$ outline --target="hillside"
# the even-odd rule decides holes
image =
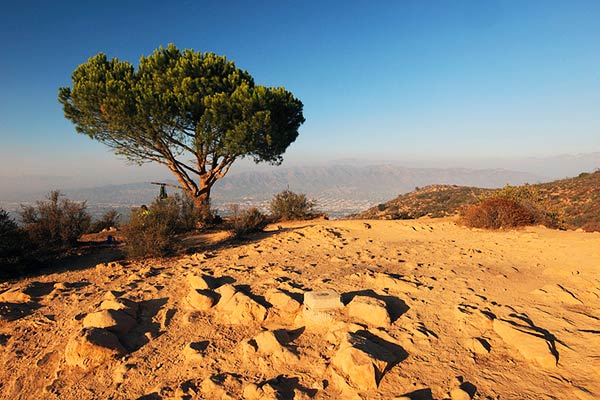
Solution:
[[[378,205],[351,217],[355,219],[385,219],[389,220],[398,219],[412,219],[426,216],[437,218],[454,215],[464,206],[477,203],[480,196],[493,191],[493,189],[485,189],[481,188],[451,185],[430,185],[399,196],[395,199]]]
[[[573,399],[588,400],[600,397],[600,338],[598,334],[600,235],[533,227],[515,231],[478,231],[461,227],[448,219],[409,221],[303,221],[273,226],[241,243],[208,236],[209,250],[172,258],[111,262],[80,259],[64,260],[62,271],[0,284],[0,399],[130,399],[361,400]]]
[[[596,223],[600,224],[600,169],[592,173],[582,173],[576,177],[540,184],[535,186],[543,197],[551,206],[561,210],[564,212],[566,222],[571,226],[576,227],[582,227],[588,223]]]
[[[482,196],[493,195],[494,189],[449,185],[431,185],[400,196],[390,201],[371,208],[351,217],[358,219],[406,219],[426,216],[437,218],[456,214],[462,208],[468,205],[477,203]],[[539,193],[542,202],[552,209],[559,211],[563,216],[566,227],[579,228],[591,223],[600,223],[600,170],[592,173],[583,173],[576,177],[564,179],[546,183],[530,185]]]

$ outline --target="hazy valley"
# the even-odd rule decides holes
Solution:
[[[450,184],[491,188],[501,187],[507,184],[518,185],[528,182],[544,181],[544,177],[531,173],[500,169],[440,168],[409,168],[391,164],[383,165],[360,165],[356,166],[340,164],[308,167],[290,167],[251,172],[244,172],[228,175],[216,184],[212,193],[212,205],[222,213],[227,213],[229,205],[234,203],[244,206],[256,206],[266,210],[268,201],[277,193],[287,188],[296,192],[306,193],[309,198],[316,200],[317,208],[333,217],[337,217],[360,212],[372,206],[413,190],[418,187],[434,184]],[[125,213],[132,207],[151,203],[158,194],[158,187],[147,182],[116,185],[107,185],[96,187],[63,189],[63,192],[72,200],[87,201],[89,211],[96,217],[111,207]],[[0,206],[14,213],[21,203],[27,204],[43,198],[47,192],[43,191],[28,192],[23,188],[17,191],[0,195]],[[0,185],[6,187],[10,184],[0,179]],[[169,193],[177,189],[167,188]],[[171,179],[167,183],[176,184]]]

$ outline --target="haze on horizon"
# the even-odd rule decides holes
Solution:
[[[70,84],[70,76],[75,67],[99,52],[138,64],[139,57],[171,42],[180,47],[223,54],[253,75],[258,84],[285,87],[303,101],[306,120],[295,143],[288,148],[283,166],[312,165],[351,159],[367,162],[393,162],[411,166],[529,169],[548,177],[564,177],[581,166],[593,165],[600,152],[600,121],[596,116],[600,97],[600,3],[592,1],[557,2],[420,2],[380,2],[376,7],[360,1],[283,3],[278,2],[211,4],[204,2],[107,2],[101,7],[69,1],[53,3],[37,1],[4,5],[0,17],[0,30],[5,52],[0,63],[0,178],[4,178],[1,192],[15,190],[9,183],[61,182],[73,186],[131,182],[171,176],[159,166],[129,166],[100,144],[78,134],[66,119],[56,98],[58,87]],[[256,168],[244,160],[232,172]],[[577,164],[577,154],[587,161]]]

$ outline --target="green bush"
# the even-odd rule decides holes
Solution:
[[[167,255],[171,253],[175,250],[176,240],[176,235],[183,231],[180,221],[180,206],[174,197],[161,200],[158,199],[147,208],[143,207],[134,211],[131,216],[129,223],[125,226],[124,233],[125,237],[127,254],[132,258],[158,257]]]
[[[254,207],[242,210],[238,205],[231,205],[231,215],[230,219],[233,230],[236,237],[240,237],[252,232],[260,232],[267,224],[267,218],[258,209]]]
[[[111,227],[115,227],[115,228],[119,226],[119,222],[120,216],[116,210],[112,209],[106,212],[99,220],[93,222],[90,228],[90,232],[95,233],[100,232],[106,229],[110,229]]]
[[[62,195],[60,191],[56,190],[50,192],[45,201],[38,201],[35,206],[22,206],[21,215],[25,230],[34,246],[43,251],[56,249],[74,246],[79,238],[83,233],[87,232],[90,225],[91,216],[86,212],[86,202],[76,202],[66,199],[61,199]]]
[[[5,210],[0,209],[0,269],[4,272],[13,272],[14,268],[19,268],[24,262],[27,253],[30,249],[29,239],[25,231],[19,228],[15,221],[9,215]]]
[[[462,216],[462,220],[465,225],[471,227],[490,229],[496,229],[517,227],[530,225],[535,223],[535,217],[524,207],[516,201],[501,197],[495,197],[484,200],[479,204],[471,206],[464,210]]]
[[[273,216],[277,220],[293,220],[306,219],[314,217],[314,201],[308,200],[305,194],[297,194],[289,190],[285,190],[274,196],[269,205],[270,210]]]

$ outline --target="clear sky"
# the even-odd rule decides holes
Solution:
[[[141,171],[118,160],[102,145],[76,133],[56,100],[58,88],[70,84],[70,73],[98,51],[136,64],[140,56],[172,41],[176,46],[225,55],[254,76],[257,84],[286,87],[304,102],[306,122],[286,155],[288,161],[305,162],[341,158],[414,159],[541,156],[600,151],[600,1],[594,1],[337,1],[111,1],[5,1],[0,8],[0,176],[41,175],[77,176],[85,180],[97,173],[115,176],[115,182],[137,177]]]

